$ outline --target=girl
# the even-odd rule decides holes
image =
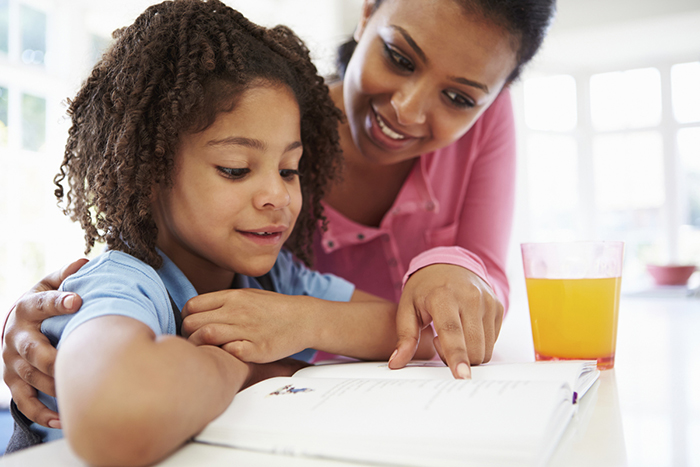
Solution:
[[[287,28],[262,29],[218,1],[178,0],[149,7],[132,25],[115,33],[116,42],[97,65],[68,108],[72,123],[60,173],[55,179],[57,198],[65,203],[64,211],[83,226],[88,251],[97,239],[106,241],[108,249],[62,283],[61,290],[80,294],[84,303],[78,313],[45,320],[41,330],[57,348],[55,390],[40,394],[41,401],[60,412],[63,430],[32,424],[21,418],[7,451],[64,435],[78,456],[93,465],[148,465],[167,455],[224,410],[238,390],[270,374],[283,374],[299,367],[290,362],[263,367],[245,363],[218,347],[193,344],[178,336],[181,309],[193,295],[243,286],[249,295],[281,293],[299,295],[293,307],[270,310],[271,320],[287,311],[307,310],[284,318],[285,323],[299,323],[281,346],[285,356],[311,347],[361,358],[388,358],[393,344],[385,339],[394,329],[395,305],[355,291],[353,286],[340,278],[311,272],[291,257],[308,258],[316,219],[322,219],[320,202],[340,163],[337,133],[339,115],[300,40]],[[292,253],[280,249],[286,242]]]

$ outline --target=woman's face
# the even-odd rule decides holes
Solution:
[[[371,14],[372,0],[366,0],[361,20],[355,35],[358,45],[348,65],[343,84],[344,106],[353,140],[362,156],[372,162],[385,165],[401,162],[446,146],[460,138],[496,98],[516,64],[515,42],[509,32],[478,15],[469,15],[453,0],[386,0]]]

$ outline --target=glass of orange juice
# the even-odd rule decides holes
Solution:
[[[522,243],[521,248],[536,360],[596,359],[598,369],[609,369],[614,367],[621,277],[624,243],[615,241],[591,241],[586,242],[534,243]]]

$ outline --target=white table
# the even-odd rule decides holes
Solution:
[[[601,378],[580,402],[579,412],[568,428],[550,462],[548,467],[590,466],[603,467],[626,466],[683,467],[700,465],[700,300],[688,298],[643,298],[623,297],[621,303],[615,369],[602,372]],[[349,466],[357,464],[263,454],[191,443],[184,446],[158,466],[165,467],[206,465],[211,466]],[[535,360],[525,300],[514,300],[497,345],[494,361],[514,362]],[[72,454],[65,441],[58,441],[0,458],[0,467],[29,467],[33,466],[80,467],[85,465]]]

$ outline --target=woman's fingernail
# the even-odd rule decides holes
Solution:
[[[53,419],[48,422],[49,427],[56,429],[61,429],[61,425],[60,420],[56,419]]]
[[[469,365],[465,363],[461,363],[456,366],[457,373],[461,379],[471,379],[471,373]]]
[[[391,356],[390,357],[388,361],[389,365],[398,353],[398,349],[395,349]]]
[[[74,303],[75,298],[73,294],[68,294],[63,300],[63,306],[68,309],[71,309]]]

